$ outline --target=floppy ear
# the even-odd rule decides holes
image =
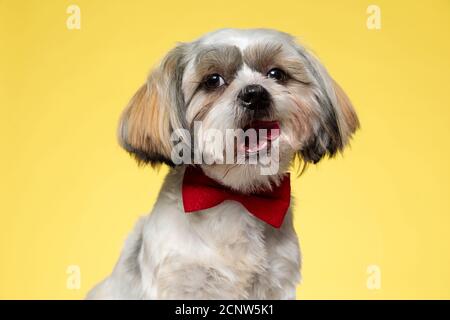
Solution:
[[[359,126],[359,121],[352,105],[348,97],[342,89],[330,76],[326,70],[312,54],[303,49],[299,49],[300,53],[306,61],[306,66],[309,70],[313,79],[312,83],[315,99],[318,105],[318,110],[316,111],[317,123],[314,127],[314,131],[310,139],[300,151],[302,158],[307,162],[318,163],[325,155],[334,156],[338,151],[342,151],[349,141],[353,134]]]
[[[340,123],[343,146],[345,146],[349,141],[354,132],[359,128],[359,120],[354,109],[352,104],[350,100],[338,83],[333,80],[333,86],[336,98],[336,102],[339,109],[338,115]]]
[[[170,136],[174,128],[183,128],[182,115],[184,102],[181,87],[182,74],[184,69],[184,45],[179,45],[168,54],[161,63],[150,75],[146,83],[142,85],[129,102],[120,119],[118,134],[119,142],[122,147],[136,158],[139,163],[149,163],[153,165],[164,163],[174,167],[171,157],[172,144],[170,140]]]

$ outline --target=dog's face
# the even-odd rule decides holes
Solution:
[[[277,182],[278,174],[286,171],[294,156],[299,155],[304,162],[316,163],[326,155],[332,156],[343,148],[358,126],[358,119],[347,97],[316,58],[295,42],[291,36],[277,31],[261,29],[247,30],[226,29],[209,34],[194,42],[179,45],[169,53],[131,100],[121,119],[119,138],[123,147],[141,161],[153,164],[164,162],[173,165],[174,145],[177,141],[172,135],[180,128],[191,136],[181,135],[181,139],[191,148],[195,145],[201,149],[202,156],[208,159],[208,163],[201,165],[207,174],[234,188],[244,191]],[[264,163],[275,163],[276,170],[269,175],[261,175],[261,163],[222,163],[230,151],[225,141],[211,143],[210,136],[200,135],[194,130],[199,123],[203,132],[211,130],[225,138],[231,128],[236,130],[235,146],[231,149],[233,160],[241,152],[246,159],[255,154],[259,160],[265,157]],[[256,129],[256,143],[250,143],[245,139],[238,139],[249,129]]]

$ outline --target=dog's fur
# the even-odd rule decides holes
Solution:
[[[227,29],[211,33],[193,42],[180,44],[169,53],[131,100],[123,114],[119,128],[119,139],[122,146],[142,163],[158,164],[165,163],[172,166],[151,215],[140,219],[126,243],[121,256],[112,274],[89,293],[88,298],[97,299],[294,299],[296,285],[300,279],[300,253],[290,208],[280,229],[276,229],[252,216],[237,202],[227,201],[213,208],[185,215],[181,198],[181,186],[185,165],[174,166],[171,155],[173,144],[170,137],[174,130],[179,128],[192,129],[194,121],[202,121],[203,128],[221,130],[242,128],[254,119],[277,120],[281,128],[278,171],[272,175],[260,175],[260,164],[200,164],[205,174],[234,190],[245,193],[276,185],[288,169],[294,157],[298,155],[304,163],[316,163],[325,156],[332,156],[343,149],[359,125],[357,117],[348,98],[315,57],[287,34],[272,30],[262,29],[241,30]],[[267,90],[271,98],[270,110],[263,114],[246,110],[237,101],[238,93],[248,84],[259,84]],[[224,84],[214,90],[206,90],[202,83],[209,74],[219,74]],[[286,72],[287,79],[278,81],[268,76],[268,71],[275,67]],[[218,156],[206,147],[202,152],[212,157]]]

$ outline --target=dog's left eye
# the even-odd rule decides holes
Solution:
[[[225,82],[222,76],[218,74],[210,74],[212,75],[208,75],[204,81],[204,84],[207,89],[212,89],[220,87],[225,84]]]
[[[278,68],[274,68],[267,72],[267,77],[270,78],[274,79],[278,81],[283,81],[287,79],[287,77],[286,73],[282,70]]]

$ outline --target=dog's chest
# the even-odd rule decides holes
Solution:
[[[267,240],[266,224],[252,216],[238,203],[231,201],[226,201],[210,210],[207,210],[193,214],[189,217],[203,241],[211,250],[215,256],[218,268],[223,270],[224,273],[232,273],[240,283],[243,289],[248,291],[252,287],[257,279],[266,274],[268,267],[268,263],[270,259]]]
[[[295,296],[295,284],[298,280],[299,264],[298,244],[292,225],[292,217],[289,210],[281,229],[275,229],[252,215],[238,202],[228,200],[209,209],[186,214],[183,209],[181,197],[176,188],[173,192],[163,191],[146,225],[146,238],[147,256],[145,260],[152,262],[146,273],[153,276],[148,297],[169,298],[195,297],[201,299],[276,299]]]

